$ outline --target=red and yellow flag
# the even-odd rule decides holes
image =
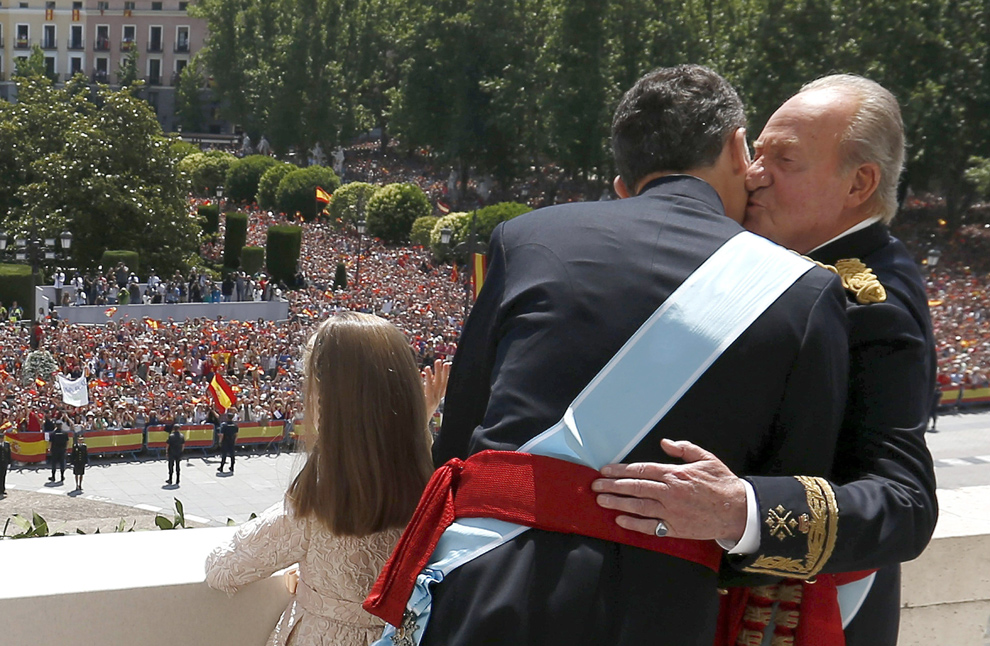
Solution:
[[[485,279],[487,268],[487,260],[486,255],[475,253],[472,256],[472,266],[471,281],[474,300],[477,300],[483,285]]]
[[[119,309],[115,306],[106,309],[104,313],[108,318],[112,318],[117,311]]]
[[[159,330],[161,325],[160,322],[149,317],[144,317],[143,322],[149,327],[154,330]]]
[[[40,388],[45,386],[47,382],[39,378],[36,378],[35,381],[36,386]]]
[[[207,388],[207,392],[213,400],[216,408],[221,414],[236,404],[237,398],[233,389],[219,374],[214,373],[213,377]]]
[[[330,202],[331,194],[326,191],[317,185],[315,198],[318,203],[326,204]]]

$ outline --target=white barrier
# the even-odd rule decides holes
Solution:
[[[70,323],[104,325],[109,320],[119,321],[126,317],[133,319],[140,319],[146,317],[160,321],[171,319],[180,322],[186,319],[201,318],[215,319],[219,315],[226,320],[253,321],[260,319],[268,321],[279,321],[288,319],[289,305],[287,301],[246,301],[244,302],[159,304],[147,305],[101,306],[64,306],[56,308],[60,318]],[[111,307],[116,307],[111,316],[106,316]]]
[[[212,646],[263,646],[289,599],[280,575],[255,583],[229,598],[205,585],[204,560],[211,549],[234,533],[234,527],[142,532],[3,541],[0,545],[0,559],[5,571],[0,580],[0,643],[119,646],[138,644],[145,646],[173,646],[177,644],[208,644]]]

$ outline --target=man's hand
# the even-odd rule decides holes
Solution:
[[[747,511],[745,484],[714,455],[689,442],[663,439],[661,443],[663,450],[672,457],[682,459],[686,464],[637,463],[607,465],[600,470],[604,477],[593,482],[592,489],[601,494],[596,499],[600,506],[629,514],[617,516],[616,522],[620,527],[653,535],[660,519],[669,527],[668,536],[689,539],[739,541],[746,527]]]

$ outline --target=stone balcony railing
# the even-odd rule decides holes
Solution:
[[[204,560],[209,551],[232,534],[232,527],[202,529],[40,538],[0,542],[0,643],[121,646],[173,646],[177,644],[208,644],[212,646],[262,646],[289,599],[279,575],[247,586],[231,599],[204,584]],[[899,646],[945,645],[960,646],[990,646],[990,500],[990,486],[940,491],[941,516],[934,540],[921,557],[903,566],[902,610]]]

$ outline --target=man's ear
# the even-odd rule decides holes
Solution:
[[[746,129],[740,126],[730,137],[729,143],[733,173],[745,175],[751,163],[751,160],[748,143],[746,137]]]
[[[624,181],[621,177],[617,175],[613,181],[613,187],[618,197],[621,199],[627,198],[631,196],[631,194],[627,186]]]
[[[880,170],[877,164],[871,163],[863,163],[855,170],[851,180],[851,184],[844,205],[847,208],[857,208],[869,200],[875,192],[878,186],[880,179]]]

